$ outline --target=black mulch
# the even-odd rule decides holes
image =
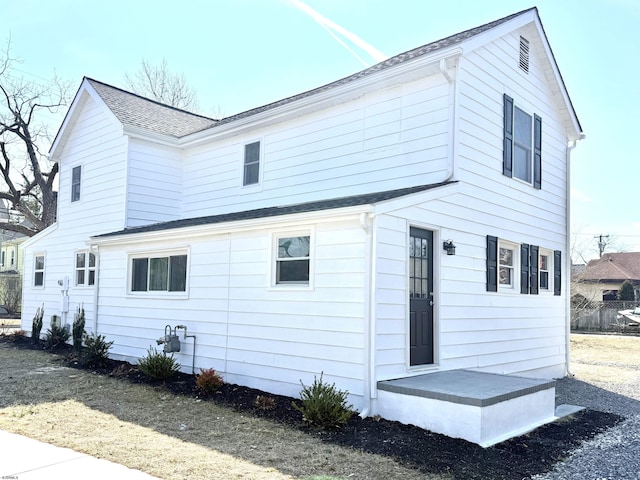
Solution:
[[[92,371],[124,379],[131,382],[155,385],[173,393],[201,398],[246,413],[288,425],[328,442],[390,457],[403,465],[425,473],[450,474],[456,479],[502,479],[525,480],[549,470],[583,442],[619,423],[624,419],[618,415],[587,409],[567,419],[542,426],[527,434],[487,448],[465,441],[430,432],[414,426],[372,417],[363,419],[354,414],[345,426],[337,431],[318,431],[304,424],[300,413],[292,407],[293,398],[266,393],[255,389],[226,383],[216,394],[204,397],[195,387],[194,376],[180,373],[174,380],[162,382],[153,381],[140,372],[136,366],[123,362],[110,360],[104,367]],[[28,339],[18,340],[9,336],[0,336],[0,341],[13,343],[20,348],[35,348]],[[68,365],[77,368],[85,368],[68,352],[62,352]],[[264,402],[264,397],[273,399]],[[260,395],[262,401],[255,402]]]

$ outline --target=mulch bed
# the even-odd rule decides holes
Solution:
[[[251,388],[225,383],[218,392],[210,396],[204,396],[196,389],[193,375],[180,374],[170,381],[160,382],[152,380],[140,372],[136,366],[125,362],[110,360],[102,369],[91,369],[98,373],[124,379],[135,384],[149,384],[164,388],[172,393],[200,398],[245,413],[291,426],[325,441],[375,454],[388,456],[405,466],[427,473],[451,475],[455,479],[484,480],[488,479],[525,480],[550,470],[583,442],[619,423],[624,419],[618,415],[586,409],[567,419],[542,426],[527,434],[501,443],[492,447],[484,448],[464,440],[452,438],[416,427],[374,417],[362,419],[356,414],[338,431],[318,431],[303,423],[300,413],[292,407],[293,398],[267,393]],[[25,337],[16,339],[9,336],[0,336],[0,341],[13,343],[20,348],[37,348]],[[69,350],[60,352],[68,366],[76,368],[85,368],[75,360]],[[274,399],[265,402],[255,401],[259,396]]]

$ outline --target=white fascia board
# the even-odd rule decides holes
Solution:
[[[428,190],[407,195],[394,199],[383,201],[376,204],[373,213],[376,215],[386,214],[422,203],[447,197],[459,192],[460,187],[460,183],[450,183],[452,184],[442,186]]]
[[[181,237],[195,238],[205,236],[235,233],[251,230],[270,228],[281,228],[287,225],[291,225],[297,228],[312,224],[325,223],[346,220],[357,220],[360,214],[373,212],[373,206],[369,204],[357,206],[282,215],[246,220],[231,221],[218,223],[189,226],[179,228],[137,233],[130,233],[108,237],[92,237],[87,241],[87,245],[105,246],[110,245],[128,245],[144,243],[152,241],[165,241],[170,238]]]
[[[436,50],[433,54],[423,55],[397,65],[392,66],[349,82],[315,93],[276,107],[270,108],[258,113],[195,133],[179,139],[178,144],[188,147],[215,140],[241,134],[248,129],[253,129],[310,113],[315,111],[358,98],[366,94],[419,78],[440,73],[439,63],[442,59],[453,60],[462,54],[462,49],[457,46]]]

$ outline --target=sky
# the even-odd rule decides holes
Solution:
[[[637,30],[640,23],[640,0],[537,0],[447,0],[245,0],[112,0],[98,3],[84,0],[3,0],[0,42],[10,41],[13,55],[21,58],[17,73],[34,80],[47,81],[54,73],[78,86],[84,76],[125,88],[124,76],[135,74],[143,59],[154,65],[166,60],[170,71],[185,75],[189,84],[197,90],[201,114],[217,117],[230,115],[311,89],[357,72],[382,59],[537,5],[543,25],[571,99],[586,136],[572,153],[572,237],[576,246],[574,253],[588,259],[598,257],[597,235],[609,235],[607,251],[640,251],[640,154],[629,143],[637,133],[633,114],[640,112],[640,68]]]

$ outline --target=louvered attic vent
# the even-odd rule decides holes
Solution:
[[[520,47],[519,66],[525,73],[529,73],[529,42],[525,37],[520,36]]]

